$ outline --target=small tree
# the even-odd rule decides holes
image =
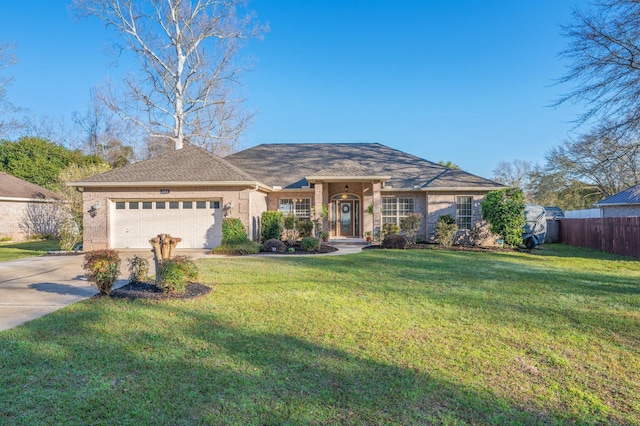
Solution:
[[[410,213],[400,220],[400,228],[405,236],[409,243],[415,243],[422,219],[422,214],[418,213]]]
[[[280,239],[284,228],[284,213],[277,211],[266,211],[262,213],[261,222],[261,242],[263,243],[270,239]]]
[[[458,227],[455,220],[452,215],[448,214],[444,214],[439,217],[437,226],[435,230],[436,234],[436,240],[438,244],[447,247],[451,247],[455,240],[456,234],[457,236]]]
[[[481,205],[483,219],[489,223],[491,232],[500,236],[506,245],[511,246],[516,246],[522,243],[522,236],[525,219],[524,213],[525,207],[523,192],[520,188],[506,188],[489,192],[485,197]]]
[[[295,244],[298,236],[298,223],[299,221],[297,216],[290,213],[284,219],[285,238],[287,242],[287,244],[291,245]]]
[[[117,251],[104,249],[88,252],[85,254],[83,266],[87,280],[95,285],[101,294],[109,294],[120,273],[120,265],[121,261]]]

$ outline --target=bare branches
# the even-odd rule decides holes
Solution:
[[[75,0],[75,7],[84,14],[98,17],[127,40],[127,48],[140,60],[141,70],[139,75],[128,77],[124,82],[126,93],[124,97],[112,92],[107,104],[120,115],[144,127],[151,137],[172,137],[177,150],[187,142],[212,148],[226,144],[233,145],[250,118],[239,110],[243,100],[233,97],[233,89],[242,70],[236,59],[242,41],[258,35],[265,29],[252,24],[253,15],[240,16],[240,10],[246,2],[240,0]],[[123,103],[123,98],[132,101]]]
[[[570,101],[587,103],[587,110],[578,118],[578,123],[582,124],[592,119],[606,119],[609,126],[630,131],[640,130],[640,2],[636,0],[596,0],[594,8],[588,11],[574,10],[574,24],[563,27],[565,34],[570,40],[568,48],[561,52],[561,56],[570,62],[568,72],[558,82],[574,84],[574,89],[557,100],[556,105]]]

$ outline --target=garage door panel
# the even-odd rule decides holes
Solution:
[[[142,209],[142,202],[137,202],[138,209],[132,209],[129,200],[125,204],[125,208],[116,209],[114,201],[111,210],[111,248],[149,248],[149,240],[159,234],[169,234],[175,237],[183,238],[178,248],[212,248],[220,244],[222,239],[221,225],[222,221],[222,210],[212,208],[218,201],[206,200],[206,208],[196,208],[196,205],[203,206],[202,201],[199,205],[193,200],[190,208],[184,208],[183,201],[178,204],[179,208],[171,208],[168,200],[154,200],[151,208]],[[164,201],[164,208],[157,208]],[[171,205],[176,206],[175,202]]]

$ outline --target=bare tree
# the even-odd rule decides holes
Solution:
[[[551,150],[547,155],[547,164],[545,168],[547,174],[560,173],[567,179],[582,182],[596,189],[602,198],[609,196],[629,187],[640,183],[640,146],[636,140],[625,137],[623,131],[612,130],[610,125],[606,123],[575,140],[568,140],[562,145]]]
[[[129,140],[135,141],[135,137],[130,139],[129,135],[136,134],[126,122],[121,119],[103,103],[98,89],[91,89],[88,108],[84,114],[76,112],[73,115],[75,126],[79,128],[83,139],[82,147],[85,152],[100,157],[114,167],[119,167],[129,163],[134,159],[135,151],[133,143],[129,144]]]
[[[234,144],[249,120],[238,108],[244,99],[235,97],[233,90],[237,84],[241,68],[236,62],[237,53],[242,41],[259,35],[263,29],[253,24],[253,15],[248,13],[242,17],[239,10],[245,6],[245,0],[75,0],[74,4],[83,14],[97,16],[126,39],[126,47],[136,55],[141,65],[141,75],[127,77],[124,81],[126,96],[119,96],[115,90],[108,90],[105,99],[107,105],[122,116],[144,127],[151,138],[171,135],[176,149],[181,149],[186,142],[203,146],[217,153]]]
[[[24,127],[25,124],[11,115],[21,110],[8,101],[7,94],[7,89],[14,78],[2,75],[3,70],[18,63],[17,58],[13,55],[14,45],[8,42],[0,43],[0,138],[4,137],[16,132]]]
[[[43,197],[37,197],[28,203],[23,215],[20,227],[29,237],[34,236],[38,236],[42,238],[48,238],[58,236],[58,226],[67,216],[65,207],[63,202],[59,200],[46,199]]]
[[[561,56],[570,62],[568,72],[560,79],[560,83],[574,83],[574,89],[557,100],[557,105],[569,101],[586,102],[587,110],[579,117],[578,122],[582,124],[593,118],[606,119],[609,126],[631,131],[640,130],[640,2],[636,0],[594,0],[592,8],[584,11],[576,9],[573,14],[575,20],[573,24],[563,27],[565,34],[570,40],[568,48],[561,52]]]
[[[517,159],[510,162],[508,161],[500,161],[493,171],[493,180],[510,187],[513,187],[522,189],[524,194],[525,200],[528,202],[532,201],[530,184],[532,171],[534,170],[534,165],[530,162]]]

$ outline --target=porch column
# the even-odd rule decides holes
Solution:
[[[322,213],[323,197],[323,182],[315,182],[314,203],[314,208],[315,216],[321,217]],[[323,229],[325,225],[323,222]]]
[[[381,211],[381,181],[375,181],[372,183],[373,191],[373,226],[374,236],[377,231],[381,231],[382,222]]]

